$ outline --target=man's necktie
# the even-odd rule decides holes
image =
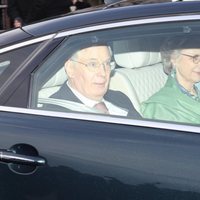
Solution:
[[[108,108],[106,106],[104,102],[100,102],[96,104],[95,104],[94,108],[95,108],[101,112],[107,114],[109,114]]]

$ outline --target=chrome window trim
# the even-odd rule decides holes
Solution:
[[[200,126],[189,125],[177,124],[173,124],[169,122],[158,122],[152,121],[138,120],[121,118],[117,118],[113,116],[109,116],[93,115],[89,114],[73,113],[69,113],[40,110],[24,108],[0,106],[0,112],[9,112],[23,114],[35,115],[51,117],[82,120],[87,121],[102,122],[115,124],[124,125],[129,125],[133,126],[144,127],[169,130],[185,132],[192,133],[200,133]]]
[[[121,22],[117,22],[100,25],[86,27],[68,31],[61,32],[56,35],[55,38],[65,37],[68,36],[83,33],[100,30],[113,28],[129,26],[138,25],[150,24],[154,23],[154,24],[158,23],[182,21],[186,21],[195,20],[195,21],[200,20],[200,15],[186,15],[182,16],[177,16],[161,17],[155,18],[157,17],[145,19],[131,19],[130,21],[128,20]]]
[[[0,54],[3,53],[7,52],[8,51],[13,50],[18,48],[27,46],[33,44],[47,40],[52,39],[54,37],[55,37],[56,34],[51,34],[49,35],[33,39],[23,42],[16,44],[0,49]]]

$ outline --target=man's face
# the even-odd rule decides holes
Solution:
[[[107,91],[110,78],[110,69],[109,67],[105,65],[103,67],[102,63],[106,63],[110,61],[110,52],[107,46],[94,46],[82,50],[78,52],[74,59],[68,61],[66,65],[66,70],[69,77],[69,82],[72,88],[73,88],[80,92],[81,94],[90,99],[99,101],[100,100],[101,100]],[[91,67],[96,65],[97,63],[98,67]]]

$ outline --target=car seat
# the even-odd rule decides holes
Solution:
[[[133,40],[115,41],[113,44],[113,51],[116,64],[120,67],[116,70],[116,74],[110,84],[110,88],[114,90],[119,90],[126,94],[129,97],[137,111],[139,112],[141,103],[146,100],[152,95],[160,89],[165,84],[167,77],[163,70],[163,66],[161,60],[160,52],[151,50],[149,45],[147,41],[141,40]]]

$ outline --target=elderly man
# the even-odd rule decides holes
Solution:
[[[110,76],[113,66],[111,62],[111,51],[109,47],[105,44],[98,44],[88,47],[81,49],[72,56],[65,64],[65,70],[69,81],[65,82],[58,92],[51,96],[51,98],[58,99],[67,100],[79,103],[85,106],[98,113],[115,115],[126,116],[128,115],[134,118],[140,118],[140,116],[134,108],[131,102],[126,95],[120,92],[116,91],[108,90]],[[58,110],[64,111],[65,107]]]

